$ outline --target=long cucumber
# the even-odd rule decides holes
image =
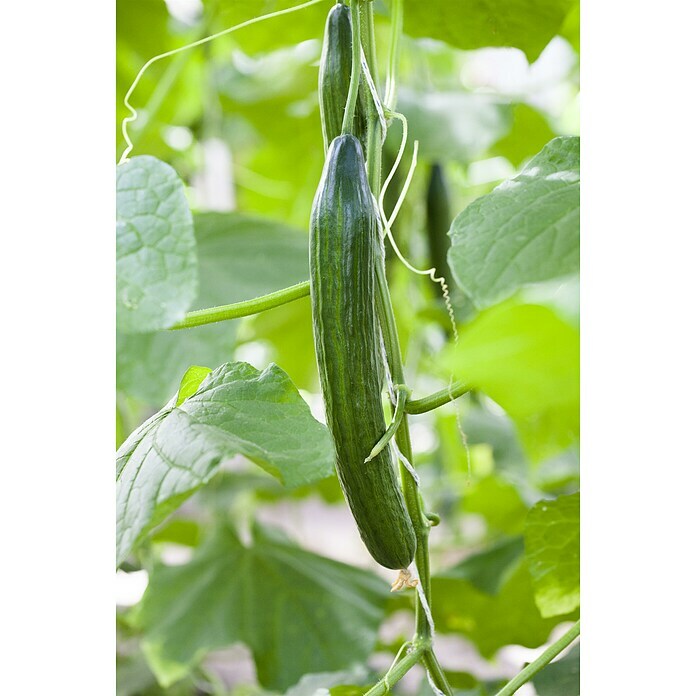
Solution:
[[[381,400],[381,386],[384,369],[380,353],[379,330],[374,298],[375,286],[374,268],[377,239],[377,219],[374,201],[368,184],[362,147],[354,135],[343,135],[334,139],[329,148],[321,180],[313,204],[310,228],[310,283],[315,345],[328,426],[335,444],[337,474],[365,545],[375,560],[386,568],[405,569],[414,558],[416,538],[399,485],[391,452],[387,447],[369,461],[365,460],[386,430]]]

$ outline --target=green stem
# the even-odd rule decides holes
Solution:
[[[436,657],[432,648],[428,648],[423,655],[422,662],[435,686],[447,696],[452,696],[452,689]]]
[[[382,126],[377,108],[371,98],[368,101],[368,122],[367,149],[365,153],[369,184],[372,191],[379,191],[381,183],[382,149]],[[363,3],[360,11],[362,20],[361,33],[362,46],[368,68],[377,90],[379,91],[373,16],[373,3],[369,0],[359,0]]]
[[[381,696],[386,693],[414,666],[420,661],[427,647],[426,643],[417,645],[392,667],[388,674],[374,685],[371,689],[366,692],[364,696]]]
[[[350,5],[352,29],[352,60],[350,84],[342,126],[342,134],[344,135],[352,133],[355,111],[358,95],[360,80],[361,67],[360,10],[358,0],[353,0]]]
[[[361,0],[362,4],[360,12],[361,16],[361,38],[367,64],[377,87],[378,87],[377,58],[376,55],[376,46],[374,33],[373,4],[372,0]]]
[[[410,414],[421,414],[435,409],[457,398],[470,391],[471,387],[463,381],[455,381],[451,386],[434,393],[421,399],[407,401],[406,406],[406,412]]]
[[[545,650],[539,657],[529,664],[497,693],[496,696],[511,696],[523,685],[527,682],[547,665],[555,657],[564,649],[568,647],[580,634],[580,623],[578,620],[570,630]]]
[[[282,305],[309,295],[310,291],[310,284],[308,280],[296,285],[273,292],[263,296],[236,303],[198,310],[187,313],[183,320],[173,325],[169,330],[177,330],[191,328],[199,326],[248,316],[262,312]]]
[[[384,102],[386,107],[391,111],[395,109],[397,101],[397,78],[399,53],[401,36],[403,32],[403,0],[392,0],[391,11],[391,28],[390,49],[388,62],[385,99]]]

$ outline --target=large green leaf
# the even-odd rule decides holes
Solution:
[[[509,130],[512,122],[510,108],[494,96],[464,92],[418,92],[408,89],[401,89],[399,93],[399,109],[407,116],[410,137],[418,140],[421,155],[434,161],[446,161],[450,160],[468,162],[480,156]]]
[[[244,546],[230,528],[224,526],[201,548],[187,565],[173,567],[155,566],[137,618],[144,631],[144,651],[161,684],[171,684],[183,676],[210,651],[241,641],[252,650],[259,682],[265,687],[281,691],[291,686],[307,673],[346,669],[365,660],[373,648],[386,603],[386,584],[370,573],[312,554],[257,528],[252,545]]]
[[[566,136],[553,139],[527,165],[518,175],[500,185],[490,193],[476,200],[456,217],[450,230],[452,241],[448,259],[457,283],[479,308],[494,304],[527,284],[548,280],[577,273],[579,264],[579,210],[580,192],[579,155],[579,137]]]
[[[546,619],[541,616],[535,603],[531,581],[526,564],[518,559],[516,563],[496,562],[497,573],[503,577],[497,580],[492,568],[484,578],[479,572],[472,578],[479,584],[483,583],[488,591],[481,590],[469,579],[449,577],[433,577],[432,591],[435,599],[433,608],[435,623],[439,631],[460,633],[474,642],[484,657],[490,657],[500,648],[511,643],[535,648],[546,641],[552,628],[560,619]],[[497,593],[491,594],[490,589],[497,588]],[[462,568],[452,572],[463,574]]]
[[[415,37],[429,37],[441,40],[461,49],[473,49],[491,46],[507,46],[520,48],[531,62],[536,59],[547,44],[559,31],[574,0],[460,0],[456,3],[449,0],[405,0],[404,24],[406,32]]]
[[[307,280],[309,276],[308,265],[308,238],[305,232],[273,220],[241,213],[211,213],[198,213],[194,218],[202,280],[205,277],[206,288],[202,292],[197,304],[208,302],[215,304],[230,303],[252,298]]]
[[[143,332],[166,328],[181,318],[196,297],[198,286],[196,247],[192,218],[186,197],[184,185],[173,168],[153,156],[136,157],[117,167],[117,230],[116,241],[117,263],[117,323],[119,330],[126,332]]]
[[[246,363],[227,363],[214,370],[202,383],[195,393],[176,408],[173,401],[133,433],[117,451],[117,563],[121,562],[133,547],[156,525],[193,493],[211,479],[224,461],[241,453],[289,487],[312,483],[328,476],[333,472],[334,453],[328,430],[312,417],[309,409],[286,374],[273,363],[261,373]]]
[[[462,331],[459,343],[446,351],[441,360],[444,367],[450,369],[461,379],[484,392],[505,409],[516,424],[528,453],[537,461],[563,449],[577,440],[579,429],[579,337],[577,329],[563,321],[548,308],[535,305],[521,305],[508,302],[484,311]]]
[[[202,308],[245,300],[271,292],[308,279],[307,235],[302,231],[265,218],[237,213],[202,213],[194,216],[200,272],[200,292],[193,308]],[[216,366],[230,359],[234,348],[237,322],[225,322],[183,331],[120,335],[117,339],[117,383],[120,390],[156,407],[169,399],[176,389],[183,372],[192,364]]]
[[[570,612],[577,608],[580,603],[579,537],[580,533],[580,494],[576,493],[571,495],[561,496],[554,500],[544,500],[536,504],[529,512],[525,530],[525,550],[534,588],[536,602],[542,616],[549,617]]]

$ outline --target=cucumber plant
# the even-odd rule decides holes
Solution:
[[[117,170],[119,353],[130,371],[120,384],[117,468],[117,562],[122,572],[148,571],[150,585],[136,608],[120,613],[123,638],[138,637],[143,671],[168,693],[202,683],[216,693],[228,693],[202,660],[207,653],[241,640],[252,652],[259,684],[269,690],[357,685],[369,696],[385,694],[419,664],[434,692],[513,694],[578,637],[577,524],[577,328],[572,321],[572,299],[559,306],[559,288],[572,288],[577,270],[578,138],[562,134],[518,155],[527,133],[506,104],[403,84],[404,114],[397,111],[402,85],[398,70],[415,63],[418,81],[433,65],[464,68],[461,50],[508,41],[533,59],[563,25],[568,10],[524,18],[530,37],[506,36],[504,10],[494,31],[451,37],[464,11],[437,0],[441,24],[410,0],[391,0],[388,23],[371,0],[309,1],[217,29],[214,7],[205,18],[206,36],[148,59],[125,94],[124,152]],[[228,40],[233,66],[207,51],[219,84],[203,98],[190,130],[201,140],[204,159],[226,131],[223,115],[238,98],[237,113],[273,142],[272,154],[317,159],[310,181],[287,191],[269,176],[252,173],[269,153],[261,146],[238,168],[249,211],[261,187],[265,201],[286,199],[291,206],[265,215],[190,211],[178,171],[154,156],[130,156],[132,148],[162,147],[145,135],[175,81],[186,82],[186,50]],[[335,502],[334,472],[363,542],[375,562],[389,571],[394,599],[387,599],[384,581],[369,572],[305,551],[260,521],[250,501],[301,500],[312,490]],[[562,621],[570,627],[512,680],[491,683],[443,666],[436,654],[435,629],[461,635],[474,642],[484,658],[511,642],[539,647]],[[392,666],[380,675],[351,667],[369,662],[385,614],[405,606],[415,609],[414,634],[394,641]],[[303,58],[306,42],[277,57],[238,58],[241,50],[267,49],[281,23],[299,37],[314,25],[321,34],[320,62]],[[149,65],[174,56],[169,73],[159,77],[158,102],[138,114],[129,101]],[[451,164],[456,157],[528,164],[495,180],[461,185],[472,173]],[[267,112],[284,99],[293,119],[311,102],[319,116],[294,143]],[[385,193],[411,140],[409,129],[421,138],[427,166],[417,164],[418,147],[388,216],[384,209]],[[452,555],[460,562],[433,577],[429,535],[440,522],[453,541],[436,558]],[[436,453],[414,449],[411,416],[433,417]],[[275,347],[279,365],[231,361],[234,341],[259,363],[257,338]],[[326,425],[316,420],[302,395],[316,390],[306,364],[317,374]],[[482,515],[488,532],[476,545],[461,524],[461,515]],[[421,397],[420,370],[435,359],[440,390]],[[172,543],[193,549],[190,561],[180,567],[163,562],[162,553]],[[470,123],[483,122],[482,133],[470,138],[451,123],[464,102]],[[456,49],[403,42],[404,31],[450,42]],[[173,397],[139,426],[138,402],[153,406],[159,393]],[[240,456],[264,471],[243,476],[225,464]],[[177,383],[149,384],[153,356],[158,374],[178,370]],[[406,259],[421,249],[434,268],[419,271]],[[549,544],[546,526],[561,523],[564,544]],[[206,521],[188,518],[180,506],[191,497]],[[309,241],[284,222],[296,215],[309,227]],[[197,166],[181,154],[170,158],[182,174]],[[398,242],[391,232],[395,217],[406,214]],[[420,308],[404,327],[414,291]],[[393,263],[385,266],[386,242],[396,251]],[[401,123],[401,146],[387,133]],[[302,95],[303,72],[311,73],[312,85]],[[247,318],[234,336],[229,320]],[[383,159],[395,163],[385,177]]]

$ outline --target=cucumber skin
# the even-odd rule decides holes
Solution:
[[[328,14],[325,28],[319,72],[319,102],[325,151],[334,139],[341,134],[343,118],[349,89],[352,63],[352,22],[349,6],[340,3],[332,7]],[[352,131],[358,137],[364,150],[366,145],[368,126],[366,114],[366,88],[361,77]]]
[[[450,200],[444,173],[442,167],[437,163],[433,163],[430,172],[427,191],[426,204],[426,224],[430,255],[430,263],[436,270],[437,275],[445,278],[445,281],[449,287],[453,288],[452,280],[447,261],[447,255],[450,245],[448,234],[452,220],[450,209]],[[438,299],[442,299],[439,287],[433,283],[432,287]]]
[[[389,569],[407,568],[415,554],[416,538],[388,447],[366,465],[364,460],[386,429],[380,389],[383,366],[378,340],[380,335],[374,300],[375,283],[374,272],[377,232],[376,210],[368,184],[361,144],[353,135],[338,136],[331,144],[312,209],[310,228],[310,288],[316,352],[327,422],[335,444],[337,473],[345,496],[367,549],[376,561]]]

